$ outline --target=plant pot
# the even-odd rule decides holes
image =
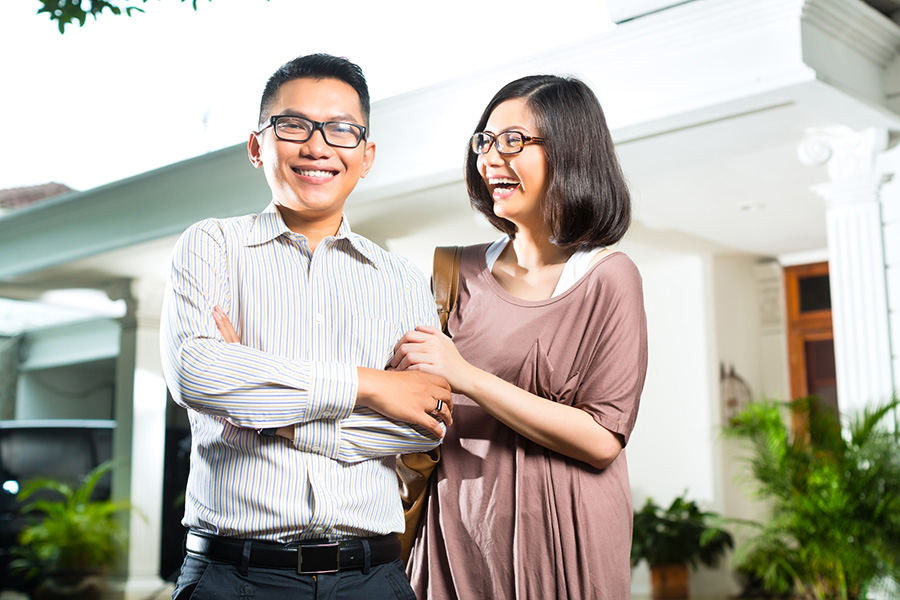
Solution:
[[[84,569],[82,570],[63,570],[46,572],[32,594],[33,600],[99,600],[106,589],[107,577],[104,569]]]
[[[687,565],[683,564],[675,564],[673,565],[660,565],[651,567],[651,595],[654,600],[669,599],[684,599],[689,597],[688,588],[688,579],[689,575]]]

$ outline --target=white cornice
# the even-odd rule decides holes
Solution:
[[[721,56],[723,47],[731,46],[736,37],[748,37],[772,30],[791,31],[799,38],[799,19],[807,2],[800,0],[696,0],[691,2],[624,23],[611,30],[505,65],[475,72],[374,103],[373,112],[383,116],[405,114],[425,106],[444,105],[447,94],[459,90],[477,90],[523,74],[548,72],[574,75],[595,79],[598,86],[603,87],[603,75],[632,71],[644,63],[661,63],[699,52],[713,51]],[[855,3],[859,0],[836,0]],[[800,58],[798,42],[796,59]],[[474,122],[477,115],[468,118]]]
[[[862,1],[834,0],[808,0],[803,3],[802,19],[804,24],[817,27],[829,36],[841,42],[881,66],[886,66],[900,51],[900,26],[893,21]]]

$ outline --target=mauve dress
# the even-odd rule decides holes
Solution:
[[[556,598],[625,600],[630,597],[630,552],[633,514],[625,451],[606,469],[599,470],[534,444],[490,416],[469,398],[454,393],[454,421],[443,442],[441,460],[430,481],[429,499],[407,571],[418,598],[474,600],[532,599],[543,600]],[[564,293],[544,301],[526,301],[508,294],[487,270],[484,245],[466,247],[462,254],[458,305],[448,324],[455,344],[468,362],[549,400],[575,406],[589,413],[598,423],[628,440],[636,419],[647,363],[646,323],[640,274],[631,260],[621,252],[607,255]]]

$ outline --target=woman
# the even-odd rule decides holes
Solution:
[[[433,327],[422,327],[405,335],[398,344],[392,367],[416,369],[446,377],[454,392],[454,422],[443,441],[442,458],[431,478],[428,503],[407,572],[419,598],[499,599],[598,598],[621,600],[630,597],[630,547],[633,514],[624,448],[634,425],[646,370],[646,327],[640,275],[629,257],[606,248],[622,239],[630,223],[630,199],[601,107],[592,91],[581,81],[553,76],[530,76],[509,83],[494,96],[477,125],[466,164],[466,181],[472,204],[506,235],[495,243],[466,247],[461,258],[458,302],[448,324],[452,340]]]

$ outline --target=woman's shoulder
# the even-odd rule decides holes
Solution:
[[[471,268],[481,268],[485,263],[486,252],[492,243],[480,243],[470,245],[456,246],[461,249],[460,258],[461,264],[465,265]]]
[[[624,290],[631,289],[642,290],[642,276],[637,266],[629,256],[620,250],[607,250],[594,257],[587,276],[596,279],[603,281],[605,285]]]

